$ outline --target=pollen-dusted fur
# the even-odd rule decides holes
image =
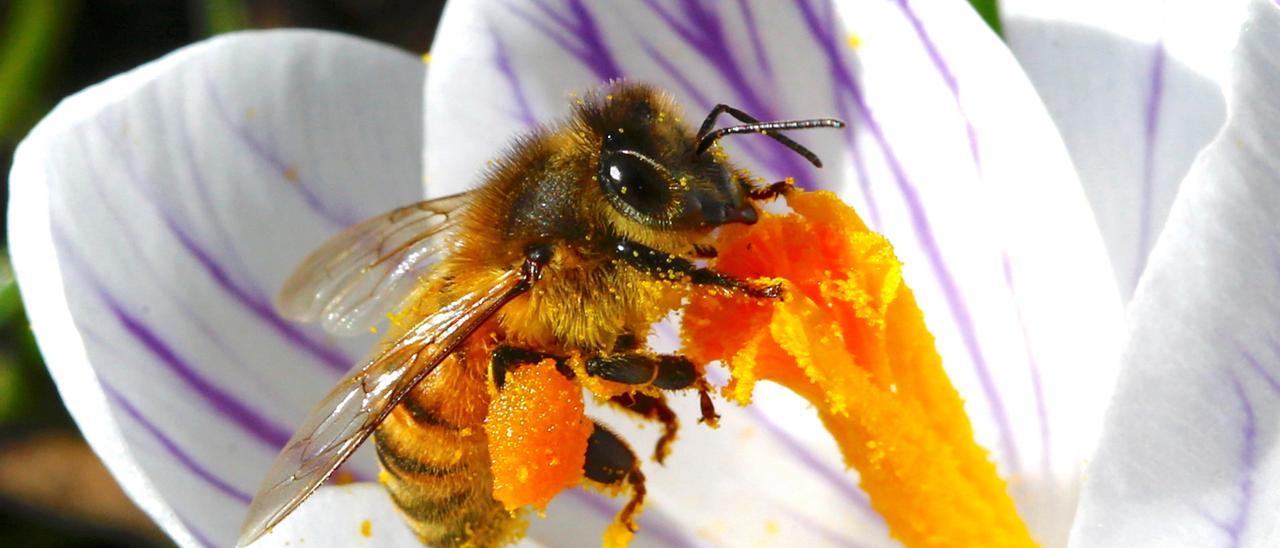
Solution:
[[[621,333],[642,333],[681,301],[683,284],[671,284],[618,262],[602,247],[616,235],[664,252],[683,255],[708,236],[710,228],[682,230],[650,226],[628,218],[611,206],[598,183],[598,158],[604,133],[615,130],[650,145],[650,152],[660,164],[675,165],[688,164],[693,155],[694,136],[672,99],[652,88],[634,85],[615,85],[587,95],[563,124],[520,138],[508,154],[494,164],[461,223],[459,249],[441,267],[461,286],[472,272],[495,272],[519,266],[527,244],[547,240],[560,244],[542,279],[529,294],[507,305],[499,315],[504,332],[515,342],[551,352],[562,350],[607,351]]]
[[[552,244],[555,253],[532,290],[505,305],[492,321],[413,390],[380,427],[375,437],[385,470],[383,478],[397,504],[424,542],[435,545],[493,545],[518,538],[524,525],[518,514],[505,512],[493,498],[487,446],[481,426],[490,397],[486,383],[490,349],[503,342],[558,355],[608,353],[623,334],[644,339],[651,325],[679,305],[690,285],[673,274],[664,280],[619,260],[609,244],[620,237],[666,253],[685,256],[709,235],[711,228],[644,223],[628,217],[610,202],[599,181],[601,146],[607,132],[622,135],[659,163],[670,166],[675,196],[700,189],[728,194],[736,204],[742,204],[744,188],[724,188],[725,181],[703,181],[708,166],[731,172],[718,150],[700,157],[694,153],[695,137],[672,100],[652,88],[633,84],[614,84],[577,100],[567,120],[518,139],[504,156],[491,166],[460,219],[454,249],[407,302],[386,340],[392,340],[431,311],[471,291],[484,290],[501,273],[519,268],[530,244]]]

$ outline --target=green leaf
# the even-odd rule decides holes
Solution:
[[[35,120],[32,112],[41,95],[52,59],[56,58],[63,40],[67,13],[75,3],[62,0],[13,0],[6,10],[3,29],[0,33],[0,137],[25,132],[27,124]]]
[[[4,353],[0,353],[0,425],[20,419],[29,406],[30,384],[23,373],[22,369],[14,360]]]
[[[23,315],[22,304],[13,274],[7,250],[0,250],[0,328],[7,328],[16,318],[21,319]]]
[[[241,30],[248,27],[248,18],[246,6],[243,0],[204,0],[204,13],[207,33],[211,35]]]
[[[1003,37],[1003,32],[1002,23],[999,16],[998,0],[969,0],[971,5],[993,31],[999,36]]]

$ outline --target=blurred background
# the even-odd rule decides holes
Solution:
[[[61,98],[183,46],[219,33],[255,28],[300,27],[331,29],[392,44],[414,53],[427,52],[445,0],[0,0],[0,202],[7,204],[9,166],[17,143]],[[0,223],[0,373],[0,547],[139,547],[172,545],[163,534],[128,499],[83,440],[63,406],[33,340],[9,266],[6,223]],[[998,32],[995,0],[969,0]]]

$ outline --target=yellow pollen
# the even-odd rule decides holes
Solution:
[[[364,537],[369,539],[372,535],[372,527],[371,520],[366,519],[361,522],[360,529],[360,534]]]
[[[428,52],[424,52],[421,56],[421,61],[425,64],[429,63],[431,59],[431,54],[428,50]]]
[[[732,373],[723,395],[743,405],[750,402],[755,383],[766,379],[787,387],[811,403],[840,448],[847,465],[858,470],[861,486],[896,538],[907,546],[1035,546],[986,450],[975,443],[963,402],[947,377],[919,307],[902,277],[902,267],[888,241],[865,226],[854,211],[829,192],[806,193],[796,190],[786,196],[791,215],[762,214],[756,225],[724,225],[712,245],[720,252],[713,264],[718,271],[762,285],[782,283],[783,298],[766,302],[709,290],[696,293],[684,310],[683,335],[685,353],[696,363],[724,362]]]
[[[858,34],[850,33],[847,38],[847,42],[848,46],[855,49],[859,48],[862,44],[862,40]]]

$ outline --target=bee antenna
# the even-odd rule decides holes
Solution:
[[[822,168],[822,162],[813,152],[788,137],[777,132],[781,131],[817,128],[845,128],[845,123],[839,120],[827,118],[820,119],[793,120],[766,122],[756,122],[718,129],[707,133],[701,131],[695,154],[700,155],[719,139],[727,135],[752,133],[766,135],[800,155],[817,167]]]
[[[831,128],[844,128],[846,123],[830,118],[821,118],[809,120],[782,120],[782,122],[762,122],[751,115],[727,105],[722,104],[711,110],[698,131],[698,148],[696,152],[699,156],[727,134],[744,133],[759,133],[769,137],[802,156],[817,168],[822,168],[822,161],[813,152],[779,132],[788,129]],[[722,114],[727,114],[746,124],[737,125],[712,131],[712,125],[716,124],[716,118]]]

